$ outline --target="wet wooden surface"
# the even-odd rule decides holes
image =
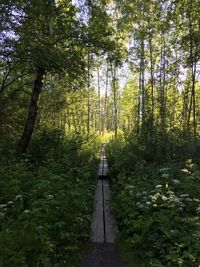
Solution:
[[[104,223],[103,200],[102,185],[102,181],[103,180],[99,179],[97,185],[95,193],[95,209],[93,213],[91,226],[92,230],[91,237],[91,241],[97,243],[103,243],[104,241]]]
[[[116,222],[116,221],[110,210],[109,203],[110,205],[111,196],[111,192],[108,178],[108,165],[105,152],[105,147],[103,147],[101,161],[99,165],[98,177],[99,177],[95,193],[95,207],[92,218],[91,229],[91,241],[95,243],[114,243],[115,240],[117,235],[118,229]]]

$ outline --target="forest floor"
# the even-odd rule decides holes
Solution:
[[[121,257],[115,245],[116,244],[102,243],[93,243],[88,251],[88,253],[83,260],[80,266],[81,267],[124,267],[126,266],[125,263]]]

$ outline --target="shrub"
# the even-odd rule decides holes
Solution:
[[[93,202],[93,195],[97,166],[97,153],[100,146],[99,142],[94,136],[89,139],[79,136],[64,136],[61,132],[55,131],[43,133],[35,139],[30,150],[30,155],[24,155],[21,159],[14,157],[9,160],[1,162],[0,175],[1,194],[0,199],[0,266],[4,267],[11,266],[22,267],[73,266],[78,260],[84,244],[88,240],[90,229],[90,224]]]
[[[194,164],[192,160],[188,160],[183,164],[181,160],[173,161],[166,163],[162,165],[158,162],[148,162],[137,154],[143,149],[133,149],[133,144],[123,143],[123,144],[116,140],[108,145],[108,159],[111,165],[111,169],[113,194],[113,200],[112,204],[113,210],[118,220],[120,229],[122,232],[131,253],[148,262],[148,266],[159,267],[165,266],[172,267],[181,266],[186,267],[198,267],[200,263],[200,198],[199,200],[200,190],[198,186],[200,177],[198,165]],[[116,148],[119,152],[117,158],[116,154]]]

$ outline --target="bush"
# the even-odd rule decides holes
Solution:
[[[194,164],[192,160],[188,160],[182,164],[182,158],[175,161],[169,161],[162,165],[155,161],[149,162],[144,159],[145,152],[138,155],[139,151],[144,151],[139,144],[139,148],[134,147],[133,143],[123,143],[118,140],[114,140],[108,146],[108,159],[111,165],[112,185],[114,192],[112,206],[118,220],[125,241],[128,245],[130,253],[134,254],[137,258],[144,259],[144,262],[148,262],[148,266],[159,267],[165,266],[172,267],[181,266],[186,267],[198,267],[200,263],[200,198],[199,200],[200,191],[199,187],[200,175],[198,165]],[[115,155],[118,150],[118,157]]]
[[[97,154],[101,143],[94,136],[89,139],[79,136],[64,136],[62,132],[55,131],[43,133],[35,139],[30,150],[31,155],[26,155],[20,159],[14,157],[5,164],[5,160],[1,160],[0,177],[0,204],[0,267],[6,267],[11,266],[22,267],[73,266],[78,260],[84,244],[88,240],[90,229],[90,224],[93,202],[93,193],[95,186],[95,181],[97,166]]]

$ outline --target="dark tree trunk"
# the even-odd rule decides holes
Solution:
[[[185,87],[183,95],[183,108],[182,113],[183,127],[183,131],[186,137],[187,136],[188,138],[187,125],[188,111],[189,103],[189,99],[190,83],[190,78],[189,74],[188,74],[186,87]]]
[[[37,119],[38,103],[40,94],[42,89],[44,74],[45,74],[45,70],[41,68],[38,68],[37,71],[36,77],[34,83],[34,85],[31,97],[31,101],[29,110],[23,133],[22,134],[21,138],[18,144],[18,149],[21,153],[25,153],[26,152],[28,147],[31,140],[32,135],[35,127],[36,117]]]

